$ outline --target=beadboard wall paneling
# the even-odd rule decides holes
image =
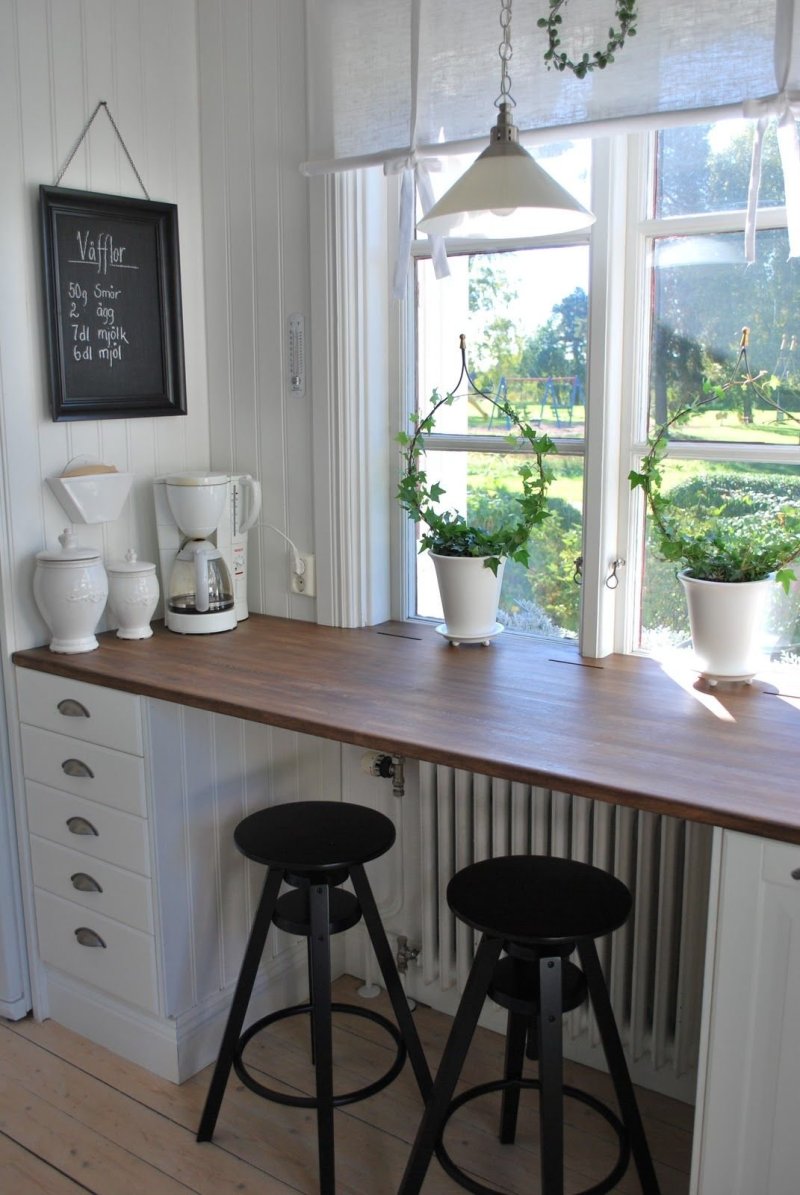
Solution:
[[[265,869],[249,864],[233,845],[234,826],[248,814],[269,805],[299,800],[339,798],[340,747],[332,742],[150,699],[145,704],[153,809],[154,869],[160,894],[160,907],[169,913],[161,923],[167,1016],[175,1016],[208,1002],[235,982],[250,926],[263,885]],[[296,954],[296,940],[280,931],[271,932],[270,973],[292,964],[288,953]]]
[[[53,547],[68,518],[43,482],[76,456],[90,455],[136,475],[134,489],[119,520],[110,524],[80,527],[80,541],[98,547],[106,560],[120,557],[133,545],[141,558],[156,559],[151,480],[157,472],[206,465],[210,454],[206,368],[197,58],[197,22],[195,0],[0,0],[0,209],[3,213],[0,279],[0,414],[6,554],[3,564],[6,649],[42,643],[48,633],[32,602],[31,585],[36,551]],[[188,404],[187,417],[54,423],[50,420],[38,218],[38,185],[54,182],[94,105],[106,99],[152,198],[178,203]],[[142,192],[103,111],[62,179],[63,186],[137,196]]]
[[[212,464],[257,475],[263,487],[263,508],[258,528],[250,533],[251,605],[261,612],[314,620],[316,601],[288,592],[289,559],[285,542],[267,525],[275,524],[303,550],[313,551],[311,439],[312,379],[307,375],[305,397],[292,396],[288,381],[287,326],[289,313],[309,313],[308,185],[298,168],[306,156],[304,5],[296,0],[198,0],[200,100],[208,368]],[[307,318],[307,339],[313,333]]]

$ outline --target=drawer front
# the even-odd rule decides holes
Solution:
[[[146,815],[144,762],[141,757],[106,748],[24,724],[21,728],[25,776],[29,779],[140,816]]]
[[[21,721],[89,742],[139,755],[143,755],[141,720],[141,699],[133,694],[75,681],[23,668],[16,668],[20,716]]]
[[[62,898],[70,900],[93,913],[99,913],[150,934],[154,933],[149,879],[32,834],[30,839],[34,882],[36,886]]]
[[[40,958],[45,962],[130,1003],[153,1012],[158,1012],[158,995],[154,937],[96,913],[91,913],[71,901],[64,900],[40,889],[35,889],[35,904]],[[103,945],[82,945],[75,932],[81,930],[81,936]]]
[[[144,876],[150,876],[150,865],[146,822],[142,819],[72,795],[29,781],[26,786],[29,832],[91,857],[103,860]]]

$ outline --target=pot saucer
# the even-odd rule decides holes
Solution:
[[[491,640],[499,635],[503,632],[503,628],[502,624],[495,622],[492,630],[485,634],[478,636],[455,636],[450,634],[445,623],[439,625],[435,628],[437,632],[445,638],[449,639],[452,646],[457,646],[462,643],[467,644],[475,644],[488,645]]]

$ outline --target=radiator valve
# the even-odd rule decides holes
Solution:
[[[367,752],[361,756],[361,769],[370,775],[381,778],[388,778],[392,780],[392,791],[394,796],[401,798],[404,794],[404,766],[402,757],[393,756],[385,753]]]
[[[420,953],[420,947],[409,944],[407,936],[403,935],[398,935],[397,940],[397,946],[396,961],[398,973],[405,974],[408,968],[408,963],[416,960]]]

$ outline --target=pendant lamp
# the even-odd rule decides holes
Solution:
[[[512,55],[510,29],[512,0],[501,0],[500,22],[503,38],[499,46],[501,65],[501,90],[495,103],[499,117],[491,131],[489,145],[466,172],[418,223],[418,229],[429,235],[481,236],[492,240],[562,233],[588,227],[596,218],[546,172],[519,143],[519,132],[512,119],[513,99],[510,93],[511,81],[508,68]]]

